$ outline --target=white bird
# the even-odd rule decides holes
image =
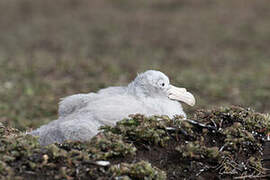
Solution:
[[[39,136],[40,145],[47,145],[56,142],[61,143],[66,140],[75,140],[86,141],[90,139],[99,132],[98,130],[100,126],[107,125],[115,125],[117,121],[127,118],[131,114],[144,114],[145,116],[160,115],[166,115],[172,118],[176,115],[180,115],[186,118],[186,115],[179,100],[191,106],[195,105],[195,97],[185,89],[176,87],[170,84],[169,79],[166,75],[159,71],[149,70],[143,73],[138,74],[134,81],[133,81],[124,87],[111,87],[102,89],[96,93],[82,94],[73,95],[63,99],[59,105],[59,118],[29,133],[36,136]]]

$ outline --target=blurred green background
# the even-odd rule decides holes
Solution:
[[[73,94],[94,91],[107,86],[116,85],[125,85],[135,77],[136,73],[151,69],[160,70],[169,76],[174,85],[185,87],[197,97],[197,105],[193,108],[183,106],[189,114],[200,108],[212,108],[216,106],[239,105],[246,107],[251,107],[261,112],[269,112],[270,108],[270,12],[270,1],[266,0],[254,1],[238,0],[141,0],[131,1],[121,0],[58,0],[54,1],[44,0],[1,0],[0,5],[0,121],[20,129],[35,128],[56,118],[59,98]]]

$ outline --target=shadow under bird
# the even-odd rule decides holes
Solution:
[[[162,72],[153,70],[149,70],[138,75],[134,80],[126,86],[110,87],[100,90],[96,93],[80,94],[72,95],[62,99],[62,100],[59,104],[59,118],[29,133],[35,136],[39,136],[39,141],[41,145],[48,145],[56,142],[61,143],[66,140],[74,140],[85,141],[89,140],[99,132],[99,126],[108,125],[114,126],[116,122],[128,117],[131,114],[144,114],[145,116],[160,115],[166,115],[172,118],[176,115],[179,115],[187,118],[180,102],[183,102],[191,106],[195,106],[195,99],[193,95],[184,88],[179,88],[171,85],[168,77]]]

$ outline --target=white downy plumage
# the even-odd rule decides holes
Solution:
[[[191,93],[187,92],[185,88],[178,88],[171,85],[167,76],[159,71],[149,70],[138,75],[128,86],[122,87],[111,87],[102,89],[96,93],[82,94],[78,94],[66,97],[59,104],[59,118],[29,133],[39,137],[40,144],[45,145],[56,142],[60,143],[66,140],[76,140],[85,141],[89,140],[98,133],[99,127],[103,125],[115,125],[117,121],[127,118],[131,114],[143,114],[147,116],[158,115],[166,115],[171,118],[176,115],[187,117],[179,101],[186,103],[192,106],[195,104],[195,98]]]

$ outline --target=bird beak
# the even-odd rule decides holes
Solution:
[[[170,99],[180,101],[185,103],[191,106],[194,106],[196,102],[196,101],[193,95],[184,88],[180,88],[170,85],[169,90],[166,92],[168,92],[168,96]]]

